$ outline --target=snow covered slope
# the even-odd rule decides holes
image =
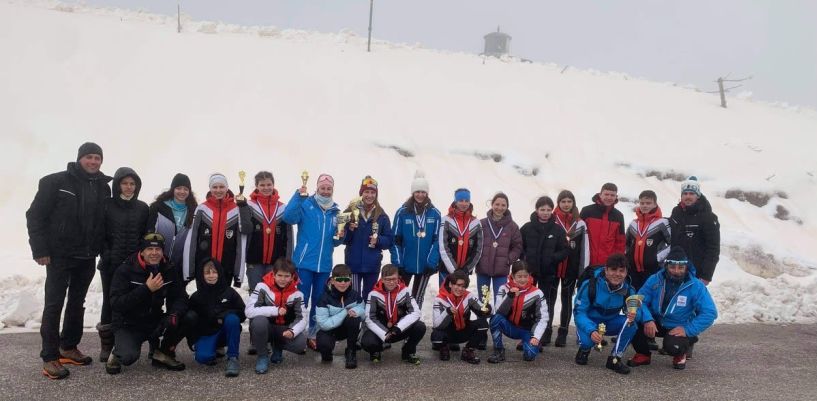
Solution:
[[[93,139],[105,149],[104,171],[111,175],[118,166],[133,166],[143,178],[142,199],[148,201],[169,185],[172,175],[180,171],[189,174],[200,200],[210,172],[223,171],[237,188],[237,171],[271,170],[284,197],[300,186],[300,171],[335,175],[337,202],[345,205],[357,192],[361,178],[370,173],[380,182],[380,201],[391,214],[408,195],[411,178],[418,167],[426,172],[435,204],[445,209],[457,187],[470,187],[479,216],[488,210],[486,202],[498,189],[508,193],[517,223],[525,222],[538,196],[570,188],[584,205],[607,180],[619,184],[621,197],[633,200],[642,189],[654,189],[666,214],[679,199],[680,176],[696,174],[722,223],[722,254],[712,287],[724,322],[817,322],[817,246],[817,208],[811,207],[817,196],[817,113],[807,109],[790,109],[730,98],[729,109],[719,108],[717,97],[675,85],[631,78],[624,74],[574,70],[551,64],[532,64],[376,42],[371,53],[365,51],[365,40],[347,32],[331,34],[186,21],[184,33],[176,33],[175,18],[129,11],[93,9],[50,2],[0,2],[0,146],[4,150],[0,213],[5,229],[0,235],[0,256],[4,262],[0,282],[0,326],[38,325],[44,270],[31,261],[24,216],[41,176],[65,168],[81,142]],[[100,287],[96,281],[89,296],[87,325],[96,323]],[[729,190],[744,191],[762,207],[726,197]],[[633,203],[624,201],[618,205],[629,220]],[[342,260],[342,248],[337,248],[336,261]],[[789,220],[775,218],[786,211]]]

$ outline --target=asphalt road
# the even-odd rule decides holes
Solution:
[[[255,357],[241,355],[242,372],[238,378],[223,377],[223,363],[212,367],[196,365],[189,350],[179,351],[179,359],[189,367],[181,373],[155,369],[143,358],[119,375],[109,376],[98,361],[87,367],[70,367],[71,377],[60,381],[48,380],[40,374],[40,339],[37,333],[0,334],[0,400],[210,400],[215,399],[246,400],[417,400],[457,399],[470,400],[690,400],[817,400],[817,325],[716,325],[702,337],[684,371],[672,370],[670,357],[654,354],[652,365],[633,369],[631,375],[623,376],[603,368],[607,356],[593,352],[589,366],[574,365],[575,344],[564,348],[547,347],[535,362],[523,362],[519,352],[508,350],[508,362],[494,366],[485,362],[489,351],[479,352],[484,362],[474,367],[458,360],[458,353],[448,362],[438,361],[426,338],[418,351],[423,361],[420,366],[409,366],[399,361],[399,346],[384,353],[384,361],[377,365],[370,364],[366,353],[359,353],[360,367],[354,370],[343,369],[342,345],[336,349],[336,360],[330,365],[319,363],[319,354],[312,352],[302,356],[286,353],[283,365],[273,368],[268,375],[256,375],[253,369]],[[90,332],[85,334],[83,350],[92,355],[98,354],[98,337]],[[246,351],[247,335],[242,340],[242,354]]]

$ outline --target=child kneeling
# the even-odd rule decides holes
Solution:
[[[246,318],[244,313],[245,305],[240,295],[232,288],[224,274],[221,264],[216,260],[207,259],[197,271],[196,283],[197,290],[189,299],[189,309],[185,317],[186,327],[190,327],[192,332],[188,334],[188,342],[195,343],[195,360],[199,363],[209,365],[215,364],[217,347],[227,346],[227,361],[225,369],[226,376],[231,377],[239,376],[240,365],[238,360],[241,324]]]
[[[251,294],[245,312],[250,321],[250,329],[252,341],[257,352],[256,373],[261,374],[267,373],[270,364],[280,364],[283,359],[282,351],[285,349],[293,353],[302,354],[306,346],[306,338],[304,331],[306,326],[304,296],[297,288],[299,281],[295,268],[291,261],[281,258],[274,265],[272,271],[264,275]],[[267,343],[271,344],[272,352],[270,357],[267,348]]]
[[[323,362],[331,362],[333,358],[332,354],[336,341],[346,339],[347,343],[345,351],[345,368],[350,369],[357,368],[356,351],[356,345],[364,312],[364,305],[358,292],[350,289],[352,277],[351,269],[346,264],[339,264],[334,267],[327,287],[317,306],[316,313],[316,321],[319,328],[317,335],[317,346]]]
[[[501,286],[496,296],[495,313],[491,319],[490,325],[494,346],[494,353],[488,359],[488,363],[497,363],[505,361],[505,350],[503,344],[503,334],[513,339],[518,339],[522,341],[523,349],[523,360],[528,361],[533,361],[539,353],[539,342],[544,333],[548,319],[548,311],[543,292],[534,284],[527,263],[521,260],[513,263],[511,270],[511,275],[507,283]]]
[[[475,294],[467,291],[470,282],[469,277],[463,270],[456,270],[446,278],[433,304],[433,330],[431,336],[431,343],[439,346],[439,359],[445,361],[450,359],[450,351],[449,344],[467,343],[461,354],[461,359],[472,364],[480,364],[480,359],[476,355],[476,348],[480,342],[484,344],[488,328],[486,317],[490,315],[490,307],[484,312],[482,303]],[[471,320],[471,311],[477,316],[477,320]]]
[[[416,365],[420,365],[420,359],[415,355],[417,345],[425,334],[426,326],[420,319],[420,311],[408,288],[399,278],[398,269],[395,265],[387,264],[381,269],[381,278],[370,293],[366,307],[365,316],[366,330],[361,339],[361,347],[370,354],[370,361],[377,363],[382,360],[383,343],[393,343],[406,339],[401,351],[401,359],[405,362]]]

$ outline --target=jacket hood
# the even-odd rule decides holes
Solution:
[[[297,288],[300,283],[299,277],[296,270],[296,272],[292,274],[292,279],[290,283],[283,289],[283,292],[294,292]],[[271,289],[277,288],[274,277],[275,273],[272,269],[262,277],[262,281]]]
[[[218,260],[207,258],[205,258],[196,270],[196,281],[197,291],[201,291],[210,294],[221,294],[225,289],[229,287],[229,281],[225,276],[223,266]],[[218,281],[214,284],[207,284],[204,278],[204,265],[211,261],[218,273]]]
[[[140,177],[132,168],[126,167],[121,167],[116,170],[113,178],[112,189],[113,199],[120,199],[121,192],[120,183],[124,178],[129,176],[133,178],[136,184],[134,195],[132,200],[138,199],[139,194],[142,186],[142,182]]]

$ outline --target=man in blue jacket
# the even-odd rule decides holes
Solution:
[[[698,341],[698,336],[712,325],[717,316],[716,306],[704,283],[696,277],[694,266],[690,263],[684,250],[679,246],[673,246],[664,263],[665,267],[650,277],[638,293],[643,295],[643,324],[636,333],[633,344],[636,354],[627,362],[629,366],[648,365],[652,361],[647,338],[664,337],[663,348],[666,353],[673,356],[673,367],[680,370],[685,368],[688,351],[694,343]]]
[[[620,314],[625,309],[627,297],[634,295],[635,291],[626,280],[627,274],[627,264],[626,255],[619,253],[614,253],[608,257],[604,269],[596,269],[593,276],[582,283],[576,295],[574,313],[579,345],[579,349],[575,358],[575,362],[580,365],[587,365],[589,355],[594,346],[604,341],[603,334],[599,332],[599,326],[602,322],[606,327],[605,335],[618,336],[616,341],[607,360],[606,367],[620,374],[628,374],[631,369],[620,360],[624,352],[635,334],[637,327],[633,322],[640,321],[643,307],[635,313]]]

